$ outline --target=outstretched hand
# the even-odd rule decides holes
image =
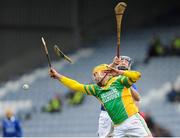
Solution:
[[[50,77],[56,79],[61,79],[59,78],[63,76],[62,75],[58,73],[55,69],[51,68],[50,67],[49,73]]]

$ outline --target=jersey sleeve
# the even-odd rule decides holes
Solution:
[[[62,83],[62,84],[70,89],[71,89],[76,92],[80,92],[85,93],[86,92],[84,88],[84,84],[82,84],[78,82],[77,81],[64,76],[62,77],[60,77],[62,78],[58,80]]]
[[[136,85],[134,83],[132,86],[133,90],[134,88],[138,93],[138,89]]]
[[[129,81],[133,83],[134,83],[141,78],[141,73],[137,71],[133,71],[128,70],[124,71],[123,76],[124,76],[128,77]]]
[[[86,94],[96,96],[96,86],[93,84],[89,84],[91,85],[84,85],[85,92]]]
[[[128,70],[124,72],[123,76],[120,76],[120,80],[121,84],[122,84],[126,87],[128,88],[132,86],[135,82],[141,78],[141,73],[137,71],[128,71]]]
[[[122,85],[123,85],[128,88],[129,88],[134,84],[127,78],[129,77],[123,76],[119,77],[118,79]]]
[[[58,80],[62,83],[62,84],[76,92],[80,92],[85,93],[89,95],[93,95],[95,96],[96,94],[96,90],[95,92],[96,87],[95,89],[96,85],[94,84],[87,85],[83,84],[82,84],[78,82],[77,81],[64,76],[62,77],[60,77],[62,78]]]

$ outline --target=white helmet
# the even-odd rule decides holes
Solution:
[[[131,68],[131,66],[133,62],[132,58],[131,58],[127,56],[120,56],[121,61],[122,60],[124,60],[128,61],[129,65],[128,63],[128,66],[118,66],[118,69],[121,70],[130,70]]]

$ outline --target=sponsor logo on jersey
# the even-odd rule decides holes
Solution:
[[[118,93],[117,89],[112,89],[111,91],[104,93],[101,95],[102,102],[105,103],[117,98],[120,97],[120,93]]]

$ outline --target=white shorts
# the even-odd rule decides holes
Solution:
[[[149,128],[148,128],[146,123],[139,113],[138,113],[134,115],[125,120],[123,123],[117,126],[114,126],[114,130],[113,135],[115,137],[140,137],[151,136],[151,132],[149,130]]]
[[[111,119],[106,111],[101,111],[99,118],[98,134],[99,137],[107,137],[112,135],[113,129],[113,124]]]

